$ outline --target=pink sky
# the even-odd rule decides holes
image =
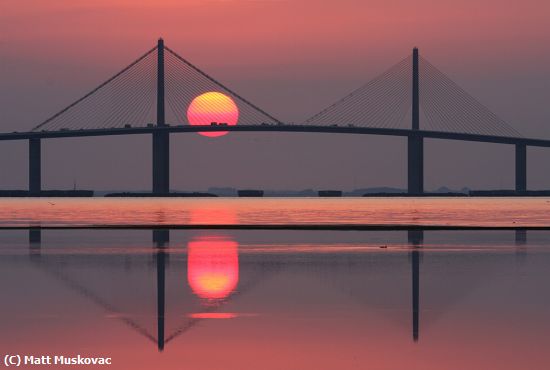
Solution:
[[[168,45],[206,67],[242,70],[251,66],[263,75],[281,72],[301,71],[308,74],[327,73],[340,76],[357,71],[368,64],[382,65],[409,52],[413,45],[417,45],[430,56],[449,67],[470,66],[472,72],[493,70],[495,60],[507,59],[499,69],[511,70],[548,64],[550,53],[544,46],[549,40],[550,2],[538,0],[516,1],[381,1],[238,1],[109,1],[53,0],[45,2],[33,0],[22,1],[6,0],[1,4],[0,21],[4,58],[37,60],[41,63],[89,63],[112,66],[112,62],[124,61],[151,46],[158,36],[164,36]],[[353,66],[353,70],[341,71],[337,67]]]

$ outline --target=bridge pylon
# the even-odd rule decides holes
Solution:
[[[162,194],[169,193],[170,184],[169,181],[170,174],[169,173],[169,132],[165,131],[152,132],[152,192],[155,194]],[[165,87],[164,54],[164,40],[159,38],[157,48],[157,127],[161,128],[166,126],[165,119]]]
[[[408,138],[408,194],[422,194],[424,191],[424,173],[423,169],[424,165],[423,154],[423,137],[415,134],[420,128],[420,117],[419,80],[419,57],[418,48],[413,48],[412,69],[412,131]]]
[[[525,144],[515,144],[515,188],[516,192],[525,192],[527,189],[527,150]]]
[[[29,193],[33,195],[38,195],[41,191],[41,138],[30,138],[29,141]]]

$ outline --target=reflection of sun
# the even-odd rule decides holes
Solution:
[[[239,112],[238,108],[232,98],[219,92],[207,92],[194,98],[187,110],[187,116],[188,120],[191,125],[210,125],[213,123],[217,124],[236,125],[238,120]],[[227,131],[223,132],[198,132],[202,135],[211,137],[215,137],[225,135]]]
[[[237,222],[234,210],[225,208],[201,208],[199,209],[192,209],[190,212],[190,224],[234,224]]]
[[[238,251],[238,244],[234,241],[225,238],[215,237],[200,237],[189,242],[188,247],[188,281],[191,288],[195,294],[201,298],[210,299],[222,299],[228,297],[236,288],[239,278]]]

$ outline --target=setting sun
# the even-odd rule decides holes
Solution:
[[[232,98],[219,92],[207,92],[194,98],[187,110],[187,116],[188,120],[191,125],[210,125],[214,123],[218,125],[236,125],[238,120],[239,112],[238,108]],[[210,137],[216,137],[226,135],[227,131],[223,132],[198,132],[202,135]]]

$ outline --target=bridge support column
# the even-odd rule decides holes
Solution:
[[[527,152],[525,144],[515,144],[515,188],[516,192],[523,192],[527,190]]]
[[[154,132],[152,136],[153,141],[152,146],[153,159],[152,157],[153,167],[153,193],[158,194],[169,193],[169,132]]]
[[[29,193],[35,195],[39,194],[41,191],[41,140],[38,138],[29,139]]]
[[[424,182],[423,153],[424,155],[423,146],[423,138],[419,136],[408,136],[408,194],[422,194],[424,190]]]

